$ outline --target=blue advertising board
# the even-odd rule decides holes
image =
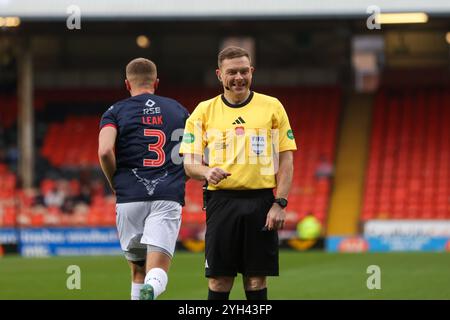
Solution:
[[[116,228],[27,228],[18,230],[19,249],[20,255],[29,257],[32,256],[87,255],[118,255],[122,253],[119,242]]]
[[[345,237],[328,237],[326,240],[326,250],[330,252],[381,252],[404,251],[450,251],[450,239],[446,237],[416,236],[409,236],[387,235],[385,236]]]
[[[18,240],[18,233],[17,229],[13,228],[0,228],[0,245],[15,244],[17,244]]]

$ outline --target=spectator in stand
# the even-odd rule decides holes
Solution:
[[[48,192],[44,197],[44,204],[48,207],[56,207],[61,208],[63,204],[65,199],[65,195],[64,193],[58,186],[54,186],[53,189]]]
[[[91,172],[89,168],[85,166],[84,166],[80,168],[79,177],[79,181],[81,186],[90,185],[90,184],[92,180],[92,176]]]
[[[76,204],[76,200],[77,196],[72,194],[68,194],[70,195],[66,196],[62,205],[61,208],[62,213],[67,214],[72,214],[74,210],[74,208]]]
[[[327,158],[325,155],[321,155],[319,159],[319,162],[317,166],[315,171],[315,175],[316,179],[320,180],[321,179],[330,179],[332,178],[334,173],[334,169],[332,164]]]
[[[40,189],[37,189],[33,199],[33,203],[31,204],[35,207],[36,206],[45,206],[45,199],[43,194],[42,193]]]
[[[74,198],[74,204],[73,213],[76,215],[82,216],[87,215],[89,211],[89,207],[91,203],[91,187],[88,185],[81,185],[81,189],[79,194]]]
[[[91,189],[89,186],[85,185],[83,185],[82,187],[81,185],[81,190],[77,197],[76,196],[75,201],[76,205],[80,204],[89,205],[91,204]]]
[[[7,148],[6,153],[6,161],[9,166],[15,171],[18,165],[19,151],[16,145],[11,145]]]

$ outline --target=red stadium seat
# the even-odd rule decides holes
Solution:
[[[398,90],[381,90],[376,99],[374,109],[370,153],[366,176],[366,189],[364,195],[364,203],[361,218],[363,222],[373,216],[374,197],[380,202],[375,209],[394,219],[432,219],[448,217],[445,207],[448,203],[450,195],[449,186],[450,177],[448,168],[450,149],[450,134],[446,120],[450,116],[448,107],[437,102],[444,100],[445,92],[435,89],[420,90],[416,92]]]

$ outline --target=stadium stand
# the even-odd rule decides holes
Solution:
[[[14,99],[11,95],[1,94],[0,98],[2,102],[2,108],[0,108],[0,126],[4,128],[10,128],[15,122],[17,118],[17,103],[15,97]]]
[[[76,167],[85,165],[94,166],[98,166],[97,148],[98,144],[97,140],[98,130],[98,125],[100,120],[100,116],[68,116],[63,123],[52,123],[49,127],[41,151],[41,155],[47,158],[51,164],[57,167],[63,166]]]
[[[15,199],[16,181],[16,177],[14,173],[10,171],[5,163],[0,163],[0,226],[11,227],[15,226],[17,208],[16,207]]]
[[[448,90],[442,89],[383,89],[378,93],[374,107],[372,134],[361,220],[380,219],[450,219],[449,205],[450,195],[450,129],[447,124],[450,117],[450,95]]]
[[[13,127],[16,123],[17,118],[18,114],[18,108],[17,99],[15,95],[3,93],[4,94],[0,94],[0,101],[2,102],[2,106],[0,109],[0,127],[7,129]],[[35,111],[41,111],[45,108],[45,103],[42,96],[37,96],[34,101],[34,105]]]
[[[277,96],[285,106],[290,118],[291,124],[299,151],[294,154],[294,175],[287,215],[286,228],[293,229],[299,220],[306,216],[309,211],[314,215],[325,225],[326,223],[333,178],[331,173],[329,177],[316,175],[320,166],[324,159],[333,167],[335,162],[335,153],[337,132],[341,107],[341,92],[339,88],[333,87],[321,87],[317,88],[297,88],[287,89],[267,90],[267,92]]]

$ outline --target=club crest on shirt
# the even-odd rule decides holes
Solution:
[[[258,135],[254,135],[250,136],[250,143],[252,152],[256,154],[257,155],[263,154],[266,148],[267,142],[267,138],[266,136]]]

